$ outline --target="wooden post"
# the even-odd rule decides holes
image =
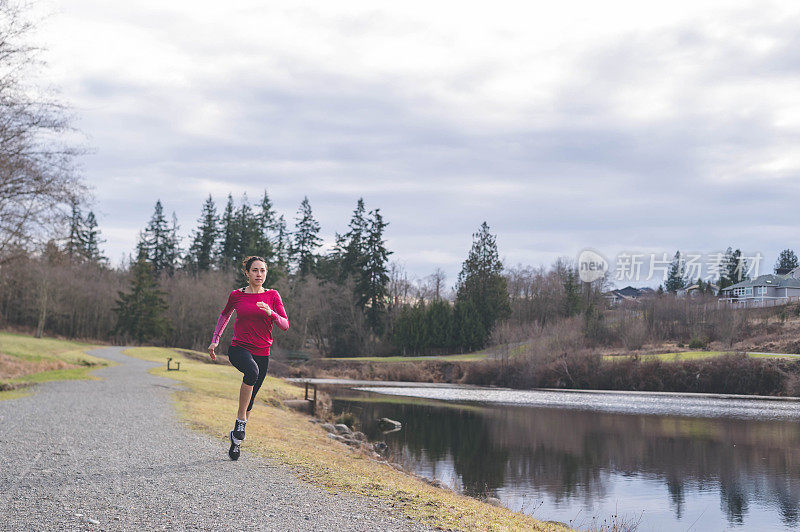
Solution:
[[[43,279],[40,286],[40,310],[39,317],[35,334],[35,338],[42,338],[47,314],[47,302],[48,296],[47,281]]]
[[[315,414],[316,410],[317,396],[317,385],[313,383],[313,387],[314,395],[313,401],[311,404],[311,410],[312,414]]]

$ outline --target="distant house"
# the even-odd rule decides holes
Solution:
[[[610,306],[614,306],[624,301],[634,301],[646,297],[654,295],[655,291],[651,288],[647,287],[643,288],[637,288],[630,286],[624,288],[610,291],[603,294]]]
[[[784,276],[789,274],[794,270],[791,268],[776,268],[775,273],[777,275]]]
[[[700,284],[693,284],[684,288],[677,290],[676,295],[679,297],[684,296],[688,296],[693,297],[700,294]],[[706,291],[710,290],[710,294],[711,293],[716,296],[719,292],[719,287],[714,284],[704,284],[702,288]]]
[[[753,280],[749,280],[734,284],[721,290],[724,299],[733,302],[740,302],[744,303],[755,301],[761,302],[768,301],[786,301],[800,298],[800,266],[784,274],[768,274],[759,276]]]

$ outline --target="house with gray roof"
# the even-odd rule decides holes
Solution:
[[[697,283],[694,283],[683,288],[677,290],[676,295],[679,297],[689,296],[694,297],[702,293],[709,293],[715,296],[719,294],[719,286],[712,283],[705,284],[702,286],[703,292],[701,292],[701,285]]]
[[[645,297],[654,295],[655,291],[651,288],[647,287],[641,288],[636,288],[628,285],[627,287],[610,291],[603,294],[610,306],[614,306],[625,301],[635,301]]]
[[[722,289],[721,293],[726,300],[733,302],[766,301],[787,301],[793,299],[800,299],[800,266],[785,274],[768,274],[759,276],[755,279],[740,282]]]

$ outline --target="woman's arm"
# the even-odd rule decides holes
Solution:
[[[278,325],[278,327],[285,331],[289,329],[289,323],[287,315],[280,296],[276,290],[275,294],[274,307],[273,311],[271,315],[274,323]]]
[[[228,323],[231,315],[234,309],[234,295],[236,291],[232,291],[224,308],[219,317],[214,331],[212,337],[211,344],[218,344],[221,336],[223,334],[224,330]]]

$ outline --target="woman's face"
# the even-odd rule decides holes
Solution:
[[[267,273],[267,269],[266,264],[262,261],[257,260],[252,262],[250,268],[247,273],[248,278],[250,283],[254,285],[262,285],[266,278]]]

